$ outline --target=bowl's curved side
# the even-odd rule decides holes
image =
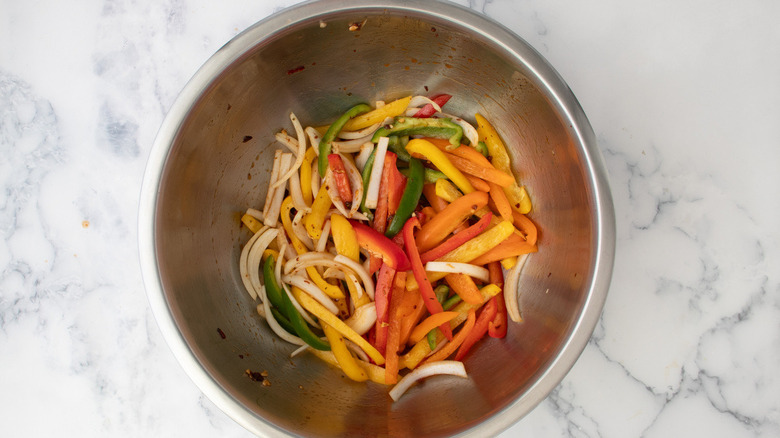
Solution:
[[[139,209],[139,247],[144,280],[153,313],[171,350],[196,385],[221,409],[253,433],[269,436],[304,434],[309,426],[324,436],[356,433],[405,434],[410,423],[415,434],[480,435],[499,433],[532,409],[560,382],[582,352],[598,320],[607,293],[614,256],[615,219],[606,173],[591,127],[575,97],[553,68],[534,50],[506,28],[457,4],[422,1],[386,2],[353,1],[347,6],[336,0],[300,4],[261,21],[226,44],[192,78],[170,110],[152,147],[144,178]],[[412,92],[423,93],[422,84],[431,85],[431,91],[458,92],[472,104],[452,102],[453,114],[482,112],[498,117],[505,139],[522,139],[511,150],[515,169],[534,191],[534,218],[541,224],[544,250],[530,260],[521,279],[527,288],[520,300],[528,316],[521,328],[513,327],[507,342],[479,346],[466,363],[472,377],[466,384],[426,383],[428,390],[391,405],[382,388],[351,384],[317,361],[301,356],[294,364],[284,357],[288,352],[252,314],[253,303],[242,290],[234,260],[245,238],[231,215],[254,201],[251,193],[266,183],[271,133],[285,125],[287,105],[303,120],[318,121],[331,118],[350,103]],[[301,42],[311,35],[323,35],[351,45],[336,63]],[[277,368],[271,389],[258,389],[241,376],[250,364]],[[442,403],[428,395],[436,388],[472,400],[472,407]],[[374,17],[365,30],[345,38],[340,26],[360,17]],[[377,55],[377,44],[397,57],[381,68],[363,61]],[[335,411],[302,412],[293,405],[306,400],[337,407]],[[398,48],[384,36],[400,29],[418,38]],[[284,108],[276,114],[257,114],[251,108],[264,99]],[[521,338],[526,337],[549,338],[549,344],[536,357],[532,346]],[[479,370],[491,369],[486,356],[498,357],[507,364],[490,375]],[[415,412],[429,406],[445,412],[429,421]],[[361,66],[363,83],[351,82],[345,69]],[[319,82],[340,72],[345,83],[325,87]],[[258,78],[274,78],[276,88],[260,87]],[[236,350],[252,352],[253,362],[237,358]],[[366,415],[351,415],[354,403],[362,403]],[[216,327],[225,328],[230,342],[218,338]],[[293,62],[309,56],[302,72]],[[313,375],[303,386],[297,382],[305,372]],[[537,174],[522,168],[529,163],[541,170]],[[250,130],[255,139],[241,142]],[[310,98],[305,106],[297,91]],[[505,95],[495,100],[496,86]],[[335,385],[345,389],[334,397]]]

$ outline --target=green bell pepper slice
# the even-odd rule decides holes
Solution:
[[[348,110],[332,124],[330,126],[319,143],[318,169],[321,177],[324,176],[328,166],[328,161],[327,156],[331,153],[332,143],[336,136],[343,128],[346,123],[352,118],[369,111],[372,109],[369,105],[362,103],[352,107]]]
[[[424,167],[421,161],[418,159],[410,157],[409,165],[409,176],[397,210],[386,230],[385,236],[392,237],[399,233],[418,205],[421,196],[424,183]]]
[[[418,135],[427,137],[449,139],[452,148],[456,148],[460,146],[463,135],[463,130],[461,126],[453,122],[447,118],[417,118],[416,117],[396,117],[391,127],[385,127],[378,129],[372,138],[372,142],[377,142],[380,137],[387,136],[403,136]]]

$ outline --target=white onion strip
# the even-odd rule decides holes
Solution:
[[[283,290],[288,296],[293,305],[301,315],[306,322],[316,328],[322,328],[311,316],[308,311],[306,311],[294,297],[286,286],[287,285],[282,285]]]
[[[338,190],[336,186],[335,179],[331,170],[330,167],[328,167],[325,174],[324,180],[325,186],[332,203],[343,216],[348,216],[348,213],[346,209],[345,204],[338,194]]]
[[[426,96],[419,95],[413,97],[410,101],[408,107],[420,107],[418,110],[425,106],[427,104],[431,104],[437,113],[442,111],[440,106],[434,101]]]
[[[346,280],[346,275],[341,269],[333,267],[329,267],[323,272],[322,277],[327,279],[331,279]]]
[[[248,293],[254,300],[258,300],[258,294],[251,282],[247,265],[248,255],[252,247],[256,241],[269,227],[264,226],[253,235],[245,245],[242,250],[239,261],[239,270],[242,281]]]
[[[297,154],[298,150],[298,141],[293,137],[288,134],[284,131],[281,131],[275,134],[275,139],[281,143],[289,149],[292,153]]]
[[[449,118],[452,122],[457,124],[462,127],[463,131],[463,135],[468,139],[472,147],[476,147],[479,141],[477,130],[469,123],[463,119],[459,117],[453,115],[442,113],[438,113],[433,116],[439,118]]]
[[[365,137],[374,133],[382,124],[382,122],[378,122],[374,124],[362,129],[354,131],[342,131],[338,133],[338,137],[342,139],[349,140]]]
[[[442,262],[433,261],[427,263],[425,266],[425,270],[431,272],[454,273],[462,273],[485,282],[489,282],[489,272],[486,268],[468,263]]]
[[[389,141],[389,137],[380,137],[376,148],[375,157],[372,169],[367,193],[365,203],[366,207],[372,209],[377,207],[377,206],[382,169],[384,165],[384,161]]]
[[[319,191],[321,182],[321,178],[319,172],[318,163],[315,159],[312,164],[311,181],[312,193],[315,198]]]
[[[289,333],[283,328],[279,324],[274,317],[272,312],[264,290],[262,290],[263,295],[262,299],[265,316],[265,318],[273,332],[285,341],[295,345],[305,345],[305,342],[300,338]]]
[[[282,285],[281,276],[281,269],[283,265],[284,254],[286,250],[287,245],[286,241],[280,248],[279,252],[279,256],[276,261],[274,268],[274,273],[275,279],[278,285]]]
[[[283,282],[291,285],[297,287],[307,293],[321,304],[328,310],[336,316],[339,312],[337,307],[333,302],[319,287],[310,280],[298,275],[288,275],[283,277]]]
[[[289,116],[295,129],[297,137],[297,148],[296,159],[293,165],[289,169],[273,186],[275,188],[281,185],[282,183],[295,174],[303,162],[306,149],[306,137],[303,128],[295,115],[291,112]]]
[[[521,322],[522,319],[518,301],[519,276],[525,264],[529,254],[524,254],[519,256],[515,266],[510,270],[506,277],[505,282],[504,297],[508,315],[515,322]]]
[[[357,280],[354,275],[347,273],[349,274],[345,274],[345,280],[350,282],[353,286],[355,289],[357,298],[361,298],[363,296],[364,292],[363,288],[361,287],[359,282]]]
[[[298,210],[292,220],[291,225],[294,235],[303,243],[306,248],[310,251],[314,250],[315,247],[313,242],[306,231],[302,223],[303,218],[307,212],[304,210]]]
[[[355,163],[358,169],[362,172],[363,169],[370,155],[374,148],[374,144],[371,142],[367,142],[360,146],[360,151],[355,160]]]
[[[247,256],[247,268],[249,275],[250,282],[255,291],[259,295],[260,288],[262,287],[259,276],[261,262],[263,253],[273,239],[275,239],[278,232],[278,229],[267,229],[254,243]]]
[[[303,198],[302,192],[300,184],[300,177],[297,172],[289,178],[289,191],[293,202],[293,206],[299,211],[303,211],[307,212],[311,210],[306,204]]]
[[[372,302],[356,308],[351,316],[344,321],[347,325],[359,334],[362,335],[366,333],[375,325],[377,317],[375,304]]]
[[[349,179],[351,188],[353,192],[353,196],[349,212],[346,218],[352,218],[358,210],[363,196],[363,186],[361,173],[349,158],[342,157],[342,159],[347,175]]]
[[[342,141],[333,141],[332,143],[333,149],[335,153],[353,153],[358,152],[363,144],[372,140],[373,133],[366,136],[350,140]]]
[[[278,223],[281,207],[284,197],[286,183],[286,179],[279,186],[274,188],[273,186],[268,190],[274,190],[273,199],[268,209],[264,211],[264,223],[269,226],[274,227]],[[291,164],[292,154],[288,153],[283,153],[281,157],[281,161],[279,169],[280,173],[286,172]]]
[[[465,378],[468,377],[463,363],[459,361],[445,360],[425,364],[414,370],[402,378],[389,392],[391,398],[396,401],[415,383],[419,380],[434,375],[452,375]]]
[[[260,211],[256,209],[252,208],[248,208],[245,213],[250,216],[254,217],[256,219],[261,222],[263,221],[263,213]]]
[[[349,339],[344,339],[347,346],[349,350],[353,352],[361,361],[368,363],[370,362],[370,359],[363,349]]]
[[[274,194],[275,190],[271,186],[278,178],[280,173],[281,157],[283,152],[280,149],[275,150],[272,170],[269,183],[270,182],[268,190],[266,194],[266,198],[265,203],[263,209],[263,216],[265,217],[270,208],[271,203],[274,198]]]
[[[321,231],[321,235],[318,241],[314,247],[314,250],[321,253],[325,251],[325,248],[328,242],[328,238],[330,233],[331,225],[331,221],[327,220],[323,226]]]
[[[340,263],[349,268],[353,270],[361,279],[365,287],[365,291],[373,301],[374,297],[374,285],[368,272],[362,265],[343,255],[337,255],[333,260],[338,263]]]
[[[321,138],[319,132],[314,128],[310,126],[305,128],[305,133],[308,135],[309,141],[317,156],[319,155],[319,145]]]

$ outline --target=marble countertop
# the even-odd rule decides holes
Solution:
[[[544,55],[567,81],[589,116],[609,171],[617,218],[617,253],[613,281],[600,323],[577,364],[546,400],[502,436],[574,437],[780,437],[780,79],[780,3],[767,1],[620,2],[460,0],[511,28]],[[134,436],[245,437],[250,435],[204,397],[175,361],[155,323],[143,289],[136,240],[138,194],[146,159],[160,123],[183,85],[205,60],[238,32],[295,0],[213,2],[105,0],[73,2],[0,0],[0,332],[0,434],[10,437],[79,436]]]

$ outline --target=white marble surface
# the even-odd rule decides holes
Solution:
[[[461,1],[509,26],[546,56],[568,82],[593,123],[610,175],[617,215],[617,258],[612,286],[600,324],[578,363],[551,396],[503,436],[574,437],[780,437],[780,79],[780,3],[767,0],[598,2],[525,0]],[[204,397],[174,361],[152,317],[142,285],[136,246],[136,208],[145,161],[159,124],[184,83],[211,54],[241,30],[269,14],[296,1],[88,0],[78,2],[0,0],[0,435],[9,437],[80,436],[133,436],[245,437],[250,435]]]

